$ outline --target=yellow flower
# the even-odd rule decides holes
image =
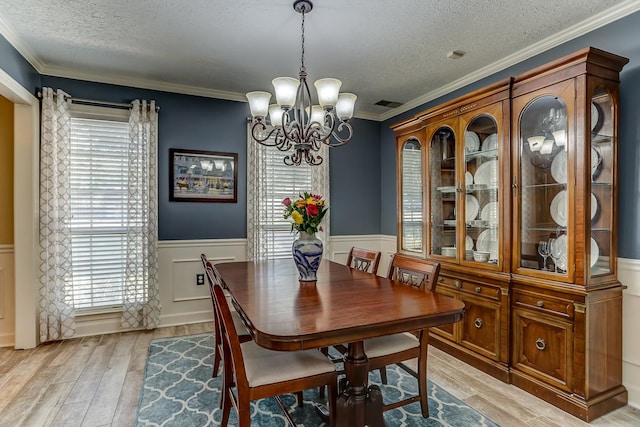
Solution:
[[[308,197],[306,200],[306,205],[317,205],[316,199],[315,201],[312,197]]]
[[[296,207],[299,208],[304,207],[306,205],[306,201],[304,200],[300,200],[296,201]]]
[[[301,224],[303,221],[303,216],[297,211],[293,211],[291,215],[292,218],[295,224]]]

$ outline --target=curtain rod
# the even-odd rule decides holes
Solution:
[[[65,99],[70,100],[73,104],[73,102],[86,105],[103,106],[109,107],[124,108],[131,108],[133,103],[124,103],[105,101],[91,99],[81,98],[76,98],[69,95],[65,95]],[[42,92],[38,91],[38,98],[42,99]],[[158,112],[160,108],[159,106],[156,106],[156,112]],[[54,97],[58,95],[54,93]]]

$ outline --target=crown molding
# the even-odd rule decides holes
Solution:
[[[41,69],[41,74],[50,76],[73,79],[124,86],[182,94],[236,101],[247,101],[245,96],[234,92],[215,90],[201,87],[171,83],[154,80],[97,72],[92,72],[80,71],[72,68],[55,66],[46,66]]]
[[[544,39],[520,51],[506,57],[448,84],[406,103],[401,106],[380,115],[381,121],[387,120],[412,109],[491,75],[569,41],[640,10],[640,2],[636,0],[627,0],[622,3]]]

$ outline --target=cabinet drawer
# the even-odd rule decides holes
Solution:
[[[571,386],[568,382],[573,377],[572,373],[573,347],[572,341],[573,329],[572,323],[560,320],[553,316],[546,316],[531,312],[527,310],[515,309],[513,314],[514,326],[513,360],[514,368],[567,391],[571,391]]]
[[[527,308],[543,314],[550,314],[569,319],[573,319],[574,309],[573,301],[554,297],[553,296],[545,295],[518,290],[514,291],[514,303],[515,307]]]
[[[486,285],[484,284],[458,279],[447,277],[439,277],[438,285],[447,287],[447,288],[471,294],[478,295],[497,300],[500,300],[500,288]]]
[[[481,298],[469,295],[463,295],[461,299],[465,304],[465,312],[462,321],[461,344],[477,353],[481,354],[493,360],[499,361],[500,337],[501,328],[500,305],[491,301]]]

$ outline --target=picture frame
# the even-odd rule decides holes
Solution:
[[[170,201],[195,202],[212,202],[237,203],[237,153],[230,153],[170,148],[169,152],[170,188]]]

